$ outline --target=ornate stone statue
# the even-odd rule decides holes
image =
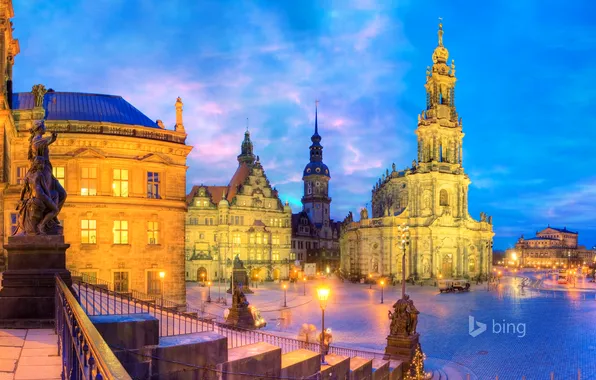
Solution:
[[[416,164],[416,160],[412,160],[412,168],[416,168],[417,162]]]
[[[47,90],[46,90],[44,85],[40,84],[39,84],[32,86],[32,92],[34,96],[34,107],[37,108],[43,107],[43,103],[44,95],[46,94]]]
[[[486,220],[486,214],[483,212],[481,212],[480,215],[480,220],[481,222],[485,222]]]
[[[239,255],[236,255],[234,259],[233,265],[233,269],[244,269],[243,261],[239,258]]]
[[[392,165],[392,171],[395,172],[396,170],[396,166],[394,162]]]
[[[416,329],[418,321],[418,314],[421,313],[417,310],[409,296],[406,294],[404,298],[399,299],[393,306],[394,312],[388,311],[388,316],[391,321],[390,328],[390,335],[399,336],[407,336],[416,334]]]
[[[368,219],[368,212],[366,208],[362,208],[360,214],[360,219],[363,220]]]
[[[492,225],[492,216],[489,216],[487,222]]]
[[[28,156],[30,163],[30,167],[27,173],[17,209],[19,213],[15,235],[60,235],[64,232],[57,217],[66,199],[66,193],[57,179],[53,176],[51,163],[49,159],[49,146],[57,139],[57,133],[52,133],[51,137],[43,137],[45,130],[45,124],[43,120],[35,122],[33,127],[30,131],[31,135]]]

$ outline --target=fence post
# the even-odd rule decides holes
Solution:
[[[577,379],[580,380],[581,380],[581,369],[578,368],[578,372]]]
[[[554,380],[554,372],[551,372],[550,375],[550,379],[553,380]]]

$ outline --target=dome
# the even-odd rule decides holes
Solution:
[[[223,208],[228,208],[229,206],[229,202],[224,198],[223,198],[219,201],[218,206],[218,207]]]
[[[328,167],[323,162],[319,161],[315,161],[307,164],[304,170],[303,175],[303,176],[316,175],[323,175],[330,178],[330,173]]]

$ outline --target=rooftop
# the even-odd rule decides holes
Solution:
[[[120,96],[109,95],[69,92],[47,92],[44,97],[43,103],[43,107],[46,111],[46,120],[66,120],[100,122],[107,122],[119,124],[138,125],[158,129],[159,127],[156,122],[152,120],[133,106]],[[34,108],[34,94],[30,92],[13,93],[13,110],[28,110]]]

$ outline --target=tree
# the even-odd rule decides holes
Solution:
[[[424,371],[424,362],[425,356],[422,352],[419,344],[416,349],[415,354],[411,363],[409,369],[404,378],[404,380],[422,380],[426,379],[426,375]]]

